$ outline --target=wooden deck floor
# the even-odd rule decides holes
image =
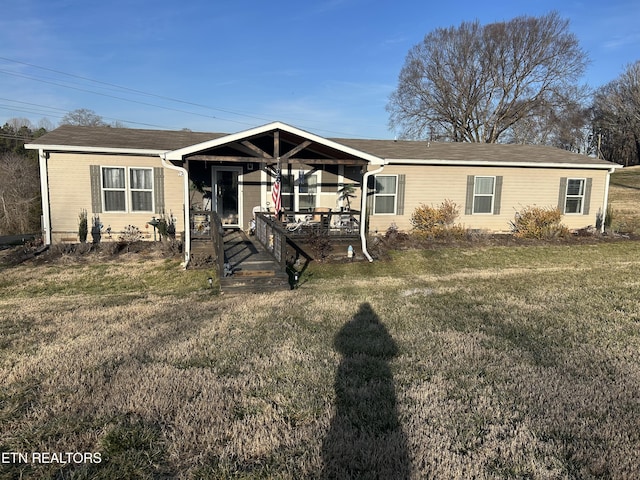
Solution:
[[[260,292],[270,290],[282,290],[290,288],[288,276],[279,265],[254,237],[247,236],[245,232],[239,229],[225,230],[223,238],[224,243],[225,263],[230,263],[232,274],[220,279],[222,291],[233,291]]]

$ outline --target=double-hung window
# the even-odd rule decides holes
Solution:
[[[564,213],[567,214],[579,214],[583,213],[583,209],[585,193],[585,179],[572,179],[567,179],[566,194]]]
[[[103,167],[102,171],[103,207],[105,212],[126,212],[126,181],[125,168],[119,167]]]
[[[494,207],[495,183],[496,177],[490,176],[476,176],[474,182],[473,207],[473,214],[489,214],[493,213]]]
[[[129,168],[130,178],[131,206],[131,211],[136,212],[153,212],[153,181],[152,174],[153,170],[149,168]]]
[[[398,188],[398,175],[376,175],[375,178],[374,205],[374,214],[396,214],[396,207]]]
[[[153,186],[153,168],[148,168],[102,167],[101,178],[103,209],[104,212],[154,212],[153,199],[154,195]]]

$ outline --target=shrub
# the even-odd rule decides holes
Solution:
[[[561,237],[568,235],[568,230],[565,226],[561,224],[561,211],[557,208],[546,208],[534,206],[527,206],[516,214],[514,221],[510,222],[512,230],[514,236],[518,238],[547,239]]]
[[[129,225],[124,228],[123,232],[119,235],[118,240],[124,243],[132,243],[143,240],[143,235],[141,231],[137,226]]]
[[[422,204],[414,210],[410,220],[414,230],[414,235],[419,238],[428,237],[448,238],[452,237],[457,238],[465,236],[467,232],[463,226],[454,224],[455,220],[459,214],[458,206],[452,201],[447,199],[436,207]]]
[[[175,224],[175,220],[171,214],[171,216],[167,216],[163,214],[159,220],[157,226],[161,241],[169,239],[171,241],[175,240],[176,233]]]
[[[452,201],[447,199],[440,206],[435,207],[422,204],[414,210],[410,220],[414,229],[429,232],[444,227],[452,226],[459,213],[457,205]]]
[[[85,243],[87,239],[88,232],[88,228],[87,211],[84,209],[82,209],[79,215],[79,220],[78,233],[79,239],[81,243]]]
[[[312,232],[308,238],[308,242],[312,251],[314,260],[320,262],[324,261],[329,255],[332,249],[331,241],[328,235],[322,233],[316,232]]]

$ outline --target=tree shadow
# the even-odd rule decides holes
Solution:
[[[353,479],[357,478],[378,479],[407,479],[410,475],[410,463],[406,439],[398,418],[394,381],[389,362],[398,352],[397,346],[369,303],[363,303],[351,320],[344,325],[334,338],[334,348],[344,356],[336,373],[335,383],[336,403],[335,415],[322,447],[324,467],[321,477],[329,479]]]

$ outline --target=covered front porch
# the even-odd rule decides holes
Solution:
[[[239,229],[249,233],[257,233],[261,225],[269,224],[273,228],[281,230],[288,241],[297,241],[317,234],[332,238],[358,238],[363,221],[361,209],[363,179],[370,165],[383,165],[382,159],[284,124],[275,123],[247,131],[218,138],[168,153],[166,159],[187,170],[190,186],[189,197],[190,237],[196,241],[209,238],[214,232],[212,224],[215,215],[222,229]],[[280,178],[281,209],[276,213],[273,202],[273,191],[276,178]],[[267,239],[264,246],[270,247]]]
[[[363,174],[367,171],[370,160],[357,155],[356,151],[319,137],[291,128],[273,128],[225,137],[174,152],[167,157],[175,163],[181,162],[188,173],[190,183],[189,202],[193,226],[199,227],[198,219],[207,212],[217,212],[224,226],[249,230],[257,212],[278,213],[280,218],[291,227],[293,233],[301,233],[309,228],[296,228],[297,223],[304,227],[314,223],[323,225],[328,234],[344,234],[357,227],[360,221],[359,207]],[[281,211],[275,212],[272,197],[273,186],[278,175],[281,181]]]

